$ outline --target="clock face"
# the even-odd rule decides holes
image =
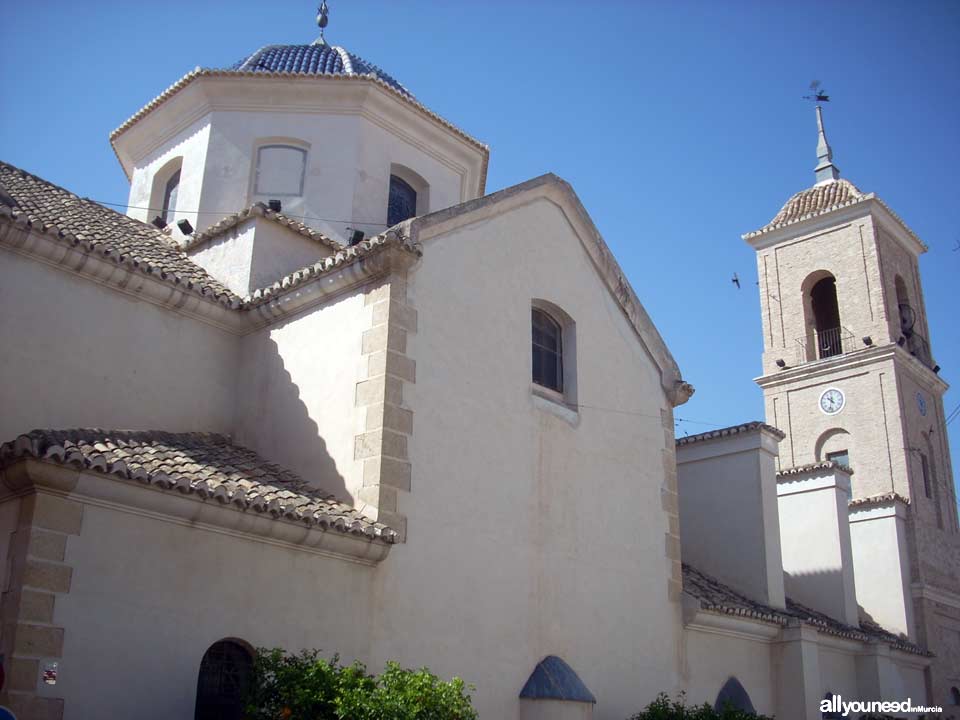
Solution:
[[[844,408],[845,400],[843,393],[839,389],[832,388],[826,390],[821,394],[819,402],[821,411],[828,415],[832,415],[840,412]]]
[[[922,416],[926,416],[927,412],[927,404],[925,398],[919,391],[916,395],[916,399],[919,411]]]

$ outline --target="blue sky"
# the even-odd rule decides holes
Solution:
[[[386,2],[382,0],[331,0],[328,39],[387,69],[428,106],[491,146],[489,192],[550,170],[571,181],[698,394],[678,411],[680,435],[763,417],[762,396],[752,379],[760,373],[761,333],[754,253],[739,236],[767,223],[791,194],[812,184],[816,141],[813,108],[800,98],[815,77],[833,98],[824,114],[837,165],[861,190],[877,192],[931,248],[920,260],[934,353],[947,382],[960,383],[957,284],[960,274],[960,227],[956,222],[960,160],[960,2],[545,2]],[[0,62],[5,79],[0,108],[0,158],[97,200],[123,203],[128,185],[106,138],[111,130],[194,66],[226,67],[263,44],[309,42],[317,35],[312,2],[55,2],[7,3],[0,32]],[[955,469],[960,470],[960,419],[950,426]],[[946,394],[946,412],[960,405],[960,389]],[[735,271],[744,282],[739,292],[729,280]]]

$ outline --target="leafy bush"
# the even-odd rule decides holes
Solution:
[[[369,675],[364,664],[341,665],[336,655],[329,661],[320,657],[318,651],[304,651],[294,656],[280,649],[259,649],[255,660],[253,682],[247,697],[246,712],[249,720],[414,720],[476,720],[477,716],[466,692],[470,688],[459,677],[445,683],[424,668],[417,670],[402,669],[396,662],[389,662],[381,676]]]
[[[660,693],[643,711],[632,716],[629,720],[774,720],[766,716],[753,714],[739,709],[727,704],[719,711],[708,704],[686,706],[684,693],[680,693],[676,699],[672,700],[664,693]]]

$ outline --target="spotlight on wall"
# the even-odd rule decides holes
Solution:
[[[349,243],[350,247],[356,245],[363,241],[365,235],[364,231],[358,230],[353,230],[350,237]]]
[[[268,202],[268,206],[271,211],[276,212],[280,212],[282,208],[282,202],[278,199],[270,199]]]
[[[192,234],[194,230],[190,222],[186,219],[181,219],[183,220],[178,221],[177,225],[180,230],[184,235],[188,235]]]
[[[873,342],[872,337],[870,336],[864,336],[862,339],[864,345],[868,346],[872,346]]]
[[[150,223],[159,229],[165,228],[167,224],[165,220],[161,216],[157,215],[153,219]]]
[[[776,360],[776,365],[780,368],[782,369],[786,367],[786,363],[782,358]]]
[[[941,369],[939,365],[935,365],[932,369],[935,374],[938,374],[940,370]]]

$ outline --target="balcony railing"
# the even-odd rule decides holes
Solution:
[[[798,347],[797,362],[802,363],[820,359],[824,359],[848,353],[855,349],[854,336],[850,331],[842,327],[823,330],[815,331],[810,335],[797,339]]]

